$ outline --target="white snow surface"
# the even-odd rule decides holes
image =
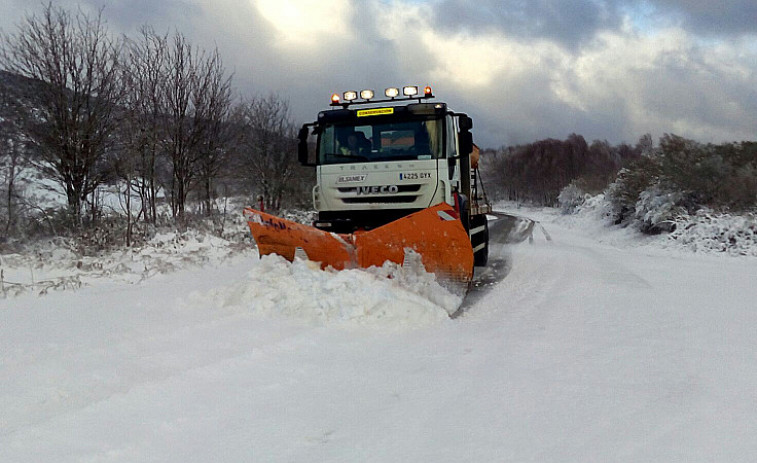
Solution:
[[[757,259],[697,254],[670,247],[664,237],[644,238],[628,229],[609,229],[592,215],[564,216],[553,210],[520,209],[517,213],[539,220],[553,240],[548,242],[537,230],[534,242],[492,250],[509,261],[509,274],[453,321],[446,316],[455,296],[442,293],[424,273],[388,267],[373,270],[323,271],[306,262],[288,263],[273,255],[259,260],[255,251],[236,251],[220,242],[197,241],[186,253],[151,253],[151,268],[166,268],[155,261],[170,262],[170,271],[144,272],[146,262],[132,254],[111,259],[132,264],[106,272],[82,274],[82,285],[38,296],[34,291],[0,300],[0,462],[178,462],[409,461],[458,462],[498,461],[581,462],[634,461],[757,462]]]

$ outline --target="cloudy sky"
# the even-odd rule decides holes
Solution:
[[[480,145],[490,147],[527,142],[547,137],[564,138],[573,131],[592,139],[635,143],[644,132],[656,138],[670,132],[706,142],[757,140],[757,2],[753,0],[470,0],[79,0],[84,10],[104,5],[110,31],[132,35],[146,23],[160,31],[179,30],[206,50],[218,47],[241,95],[278,93],[288,99],[296,122],[308,122],[327,105],[331,92],[413,84],[432,85],[439,100],[473,116],[475,136]],[[10,33],[24,14],[40,10],[42,5],[27,0],[1,0],[0,28]],[[68,8],[78,3],[72,0],[53,1]]]

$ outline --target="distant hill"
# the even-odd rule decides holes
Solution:
[[[24,77],[20,75],[0,70],[0,103],[3,103],[0,107],[0,112],[7,108],[9,101],[31,103],[39,98],[45,84],[40,81]]]
[[[4,138],[10,137],[17,132],[28,132],[25,122],[31,113],[30,109],[40,106],[41,100],[44,96],[44,83],[40,81],[31,79],[5,71],[0,71],[0,136]]]

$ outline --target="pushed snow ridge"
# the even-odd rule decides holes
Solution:
[[[433,275],[412,266],[404,267],[390,263],[367,269],[351,269],[339,271],[321,270],[316,262],[297,259],[290,263],[280,256],[268,255],[254,262],[253,268],[246,277],[227,287],[214,289],[204,294],[197,293],[190,295],[188,303],[192,305],[210,305],[218,307],[233,307],[250,312],[253,316],[263,318],[291,318],[315,324],[384,324],[394,326],[405,326],[424,325],[447,319],[459,306],[462,298],[447,291],[436,282]]]

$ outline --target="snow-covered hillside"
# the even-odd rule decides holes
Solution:
[[[175,262],[179,270],[132,279],[101,274],[77,290],[53,291],[42,297],[30,292],[0,301],[0,461],[224,462],[333,461],[560,461],[757,461],[757,336],[757,262],[754,258],[701,255],[661,247],[663,237],[641,239],[628,230],[609,230],[590,218],[530,210],[521,213],[539,219],[553,238],[495,250],[495,257],[508,259],[508,276],[484,293],[478,293],[461,318],[449,320],[443,307],[421,296],[434,288],[422,275],[387,279],[378,272],[322,272],[301,261],[290,264],[272,256],[259,261],[252,251],[222,258]]]

